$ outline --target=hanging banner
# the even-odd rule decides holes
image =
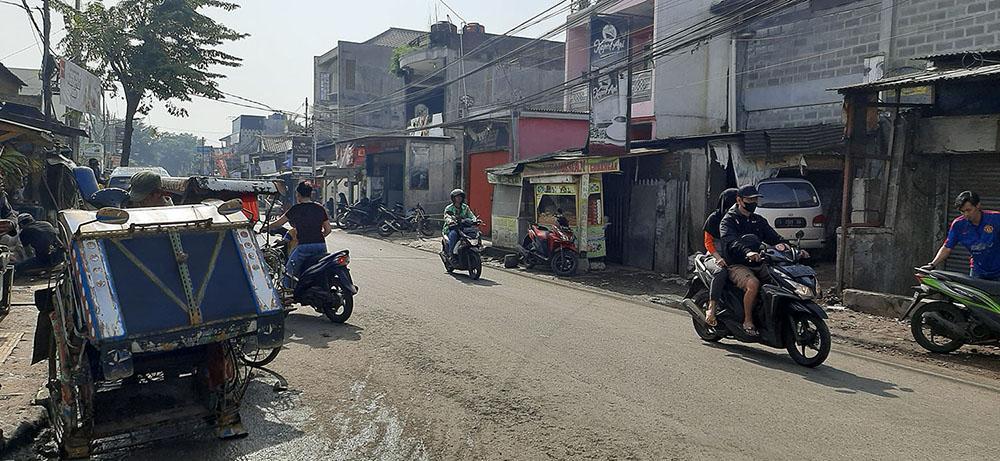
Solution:
[[[59,81],[60,103],[74,110],[99,116],[101,110],[100,100],[102,95],[101,80],[81,67],[69,61],[59,60]]]
[[[618,157],[608,157],[606,158],[593,158],[552,161],[524,164],[521,176],[526,177],[556,175],[589,174],[617,172],[620,171],[620,163]]]
[[[630,39],[629,22],[628,18],[614,16],[596,15],[591,17],[590,26],[590,69],[596,76],[590,80],[590,122],[588,144],[589,155],[618,154],[625,153],[628,124],[627,116],[628,66]]]
[[[312,138],[307,136],[294,136],[292,139],[292,147],[290,167],[293,172],[298,173],[304,173],[311,174],[313,170],[313,158],[312,154],[313,142]]]

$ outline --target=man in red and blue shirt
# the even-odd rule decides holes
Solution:
[[[969,191],[964,191],[956,198],[954,205],[963,214],[952,222],[946,241],[932,262],[925,266],[926,269],[932,269],[947,258],[950,254],[952,248],[959,243],[965,246],[972,255],[970,275],[972,277],[989,280],[1000,280],[1000,238],[996,235],[1000,234],[1000,211],[981,210],[979,194]]]

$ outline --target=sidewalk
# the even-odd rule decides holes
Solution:
[[[30,437],[27,441],[33,439],[43,414],[43,407],[32,405],[37,394],[44,384],[47,376],[47,366],[44,362],[30,366],[34,331],[38,312],[32,304],[34,290],[45,287],[47,281],[21,278],[15,281],[12,296],[13,305],[7,315],[0,315],[0,432],[0,453],[10,456],[3,448],[8,440],[23,436]],[[11,442],[25,442],[17,439]]]
[[[827,322],[835,344],[847,345],[886,355],[903,357],[945,368],[952,368],[994,378],[1000,380],[1000,347],[986,346],[965,346],[956,352],[944,355],[932,354],[919,346],[913,339],[908,322],[854,311],[839,305],[838,297],[829,296],[819,303],[824,306],[829,318]],[[681,277],[608,263],[603,270],[592,270],[574,277],[560,278],[561,281],[604,290],[681,310],[680,302],[685,294],[687,280]],[[384,240],[430,252],[437,253],[440,248],[439,237],[426,238],[412,233],[403,236],[396,234]],[[505,269],[498,250],[487,253],[484,263],[497,270],[510,270],[545,279],[556,279],[552,273],[543,269],[527,270],[522,266],[512,269]],[[829,294],[835,281],[834,266],[833,262],[822,262],[815,266],[823,292]],[[381,238],[372,232],[361,234],[374,238]]]

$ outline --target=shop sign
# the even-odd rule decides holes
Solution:
[[[618,157],[606,157],[602,158],[595,158],[553,161],[534,163],[524,165],[522,175],[526,177],[547,175],[570,174],[586,174],[616,172],[620,171],[620,163]]]
[[[516,186],[522,186],[522,179],[520,175],[503,175],[492,173],[487,173],[487,179],[490,184],[494,184]]]
[[[535,186],[535,194],[537,198],[545,194],[560,195],[576,195],[576,184],[540,184]]]

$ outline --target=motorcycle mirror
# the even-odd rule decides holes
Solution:
[[[218,205],[217,209],[220,215],[227,215],[242,211],[243,211],[243,205],[242,200],[238,198],[235,198],[224,202]]]

